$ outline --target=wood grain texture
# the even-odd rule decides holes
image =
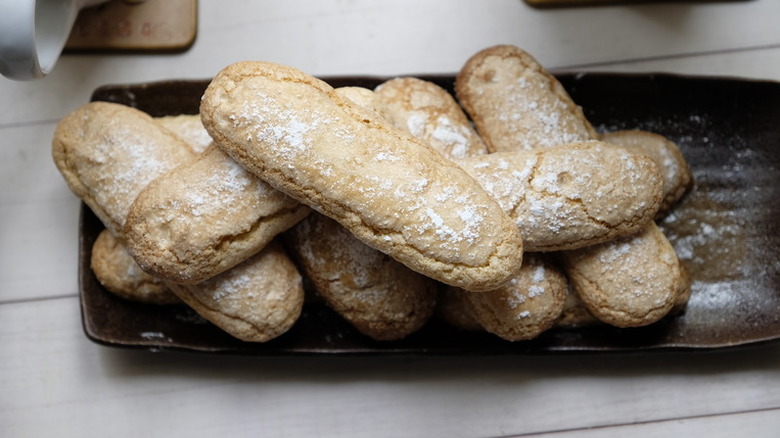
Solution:
[[[549,356],[517,357],[320,358],[244,357],[166,353],[105,348],[84,340],[75,297],[4,305],[0,305],[0,317],[5,327],[0,335],[3,395],[0,399],[0,422],[11,436],[97,436],[94,414],[99,410],[101,426],[114,428],[120,436],[134,436],[147,431],[153,436],[187,435],[200,436],[218,432],[244,436],[263,429],[293,436],[397,436],[399,423],[413,436],[500,436],[619,426],[625,431],[634,423],[648,423],[780,408],[780,349],[776,346],[738,351],[698,354],[578,356],[566,360]],[[703,419],[674,429],[693,433],[707,428]],[[710,436],[723,436],[716,429]]]

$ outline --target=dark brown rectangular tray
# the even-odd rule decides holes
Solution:
[[[291,331],[266,344],[245,343],[228,336],[185,307],[143,305],[115,297],[100,286],[88,266],[92,244],[103,226],[86,206],[82,206],[79,233],[80,237],[79,274],[82,320],[89,339],[110,346],[255,355],[422,355],[523,354],[574,352],[694,350],[753,345],[780,338],[780,203],[777,196],[780,179],[780,84],[774,82],[655,74],[586,74],[558,74],[561,82],[599,130],[642,129],[659,133],[677,142],[692,167],[697,188],[661,224],[693,277],[693,293],[685,313],[644,328],[624,329],[602,326],[572,330],[552,329],[534,340],[510,343],[486,333],[460,333],[435,320],[404,341],[375,342],[359,334],[319,301],[307,301],[301,318]],[[204,80],[104,86],[95,91],[91,100],[112,101],[133,106],[157,116],[197,112],[201,94],[209,82]],[[351,85],[372,88],[384,80],[376,77],[343,77],[325,79],[335,86]],[[452,90],[453,76],[419,76]]]

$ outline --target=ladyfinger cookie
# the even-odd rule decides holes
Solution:
[[[129,254],[124,244],[113,236],[109,230],[103,229],[92,246],[90,267],[98,281],[106,290],[128,300],[154,304],[172,304],[181,302],[169,289],[163,281],[150,275],[143,271]]]
[[[491,152],[509,150],[544,148],[561,144],[596,139],[597,133],[585,117],[580,107],[574,103],[561,84],[530,55],[517,47],[506,45],[499,45],[482,50],[471,57],[457,74],[455,90],[458,100],[472,119],[479,133],[487,144]]]
[[[386,81],[375,88],[375,92],[385,108],[385,114],[393,125],[432,147],[451,159],[455,159],[487,153],[487,147],[472,126],[466,115],[450,93],[434,83],[413,77],[400,77]]]
[[[525,250],[545,252],[580,248],[638,232],[645,224],[653,219],[660,205],[662,182],[657,166],[651,158],[600,141],[591,141],[561,145],[553,148],[529,151],[501,152],[459,160],[459,164],[477,180],[499,203],[504,210],[515,220],[523,238]]]
[[[290,248],[318,294],[332,308],[362,333],[376,340],[395,340],[403,338],[422,327],[430,316],[436,300],[437,282],[413,271],[381,252],[368,246],[353,236],[340,224],[322,215],[314,213],[296,225],[287,235]],[[334,90],[341,96],[380,116],[384,113],[384,108],[374,92],[363,87],[342,87]]]
[[[493,290],[507,281],[519,266],[522,255],[522,242],[516,226],[487,193],[461,169],[437,152],[399,131],[371,112],[337,95],[329,85],[294,68],[263,62],[243,62],[229,66],[216,76],[205,92],[200,111],[204,125],[216,143],[243,166],[278,189],[338,221],[363,242],[387,254],[416,271],[445,283],[475,291]]]
[[[87,204],[108,229],[116,236],[120,236],[128,210],[138,194],[149,182],[179,165],[195,158],[195,154],[183,140],[158,124],[146,113],[124,105],[104,102],[92,102],[75,110],[63,118],[56,127],[52,144],[52,153],[54,161],[72,191]]]
[[[486,154],[487,147],[472,126],[470,121],[452,95],[434,83],[413,77],[399,77],[384,82],[375,88],[374,92],[383,105],[385,117],[396,127],[436,150],[450,160]],[[474,317],[471,303],[466,298],[467,291],[456,288],[443,288],[437,296],[435,313],[449,324],[461,330],[472,331],[482,331],[482,327]]]
[[[129,210],[123,231],[128,249],[143,270],[167,281],[185,284],[197,283],[212,277],[240,263],[259,251],[278,234],[295,224],[309,213],[310,209],[272,187],[243,168],[216,146],[212,146],[197,159],[182,165],[153,181],[141,191]]]
[[[636,327],[651,324],[669,314],[686,288],[686,278],[673,247],[655,223],[651,221],[639,233],[591,247],[561,253],[566,272],[575,290],[590,313],[603,322],[619,327]]]
[[[275,241],[269,244],[261,251],[228,271],[195,285],[168,284],[172,291],[184,302],[204,318],[238,339],[250,342],[265,342],[275,338],[289,330],[299,318],[302,309],[304,294],[301,277],[295,266],[286,254],[282,245]]]
[[[343,227],[328,217],[315,213],[300,222],[285,235],[287,245],[303,272],[326,303],[362,333],[376,340],[394,340],[401,339],[418,330],[427,322],[434,309],[438,284],[432,280],[407,268],[383,253],[373,249],[355,238]]]
[[[660,207],[658,216],[663,216],[670,211],[672,206],[686,194],[693,186],[694,182],[692,173],[682,153],[674,142],[659,134],[640,130],[624,130],[605,133],[601,136],[603,141],[646,154],[655,160],[661,170],[663,181],[663,192],[664,196]]]
[[[602,324],[605,324],[590,313],[586,306],[572,286],[566,297],[564,308],[561,315],[555,323],[553,327],[569,329],[585,327]],[[678,284],[678,288],[675,294],[674,304],[668,315],[679,315],[685,312],[692,291],[691,286],[691,277],[685,265],[680,260],[680,280]]]
[[[527,340],[534,338],[551,327],[562,312],[567,291],[568,283],[563,271],[555,265],[553,261],[543,254],[525,254],[522,269],[505,286],[492,291],[480,293],[466,293],[466,299],[470,302],[473,315],[484,329],[506,340],[513,341]]]
[[[567,282],[560,270],[542,255],[526,253],[520,272],[506,285],[499,289],[475,294],[451,287],[439,294],[437,314],[450,324],[462,330],[486,330],[508,340],[531,339],[547,329],[557,317],[561,310]],[[475,131],[461,108],[448,92],[433,83],[414,78],[397,78],[385,82],[374,90],[380,96],[394,125],[406,131],[451,159],[478,156],[487,153],[487,148]]]
[[[396,78],[379,85],[373,92],[365,89],[353,87],[339,88],[335,90],[365,108],[372,109],[399,129],[406,132],[450,159],[457,157],[483,154],[487,152],[486,147],[471,126],[465,114],[449,93],[432,83],[414,78]],[[470,315],[470,304],[466,302],[463,289],[444,288],[435,297],[436,311],[442,319],[461,329],[468,330],[482,330],[481,326]],[[388,277],[385,295],[392,299],[408,300],[393,283],[392,277]],[[372,261],[371,256],[347,261],[355,265],[366,265],[364,269],[370,269],[365,261]],[[353,238],[341,242],[346,245],[358,245],[363,243]],[[348,255],[361,253],[353,247],[351,251],[341,251]],[[428,299],[433,302],[434,296]]]

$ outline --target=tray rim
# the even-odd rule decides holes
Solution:
[[[641,347],[596,349],[588,347],[547,348],[543,349],[513,348],[486,350],[442,350],[412,351],[404,347],[375,350],[363,348],[347,349],[330,351],[326,349],[274,349],[266,351],[262,348],[251,348],[247,349],[223,347],[203,348],[162,344],[146,340],[135,343],[123,343],[110,340],[96,332],[89,324],[89,315],[85,305],[84,289],[82,285],[83,270],[80,265],[78,274],[80,307],[83,330],[88,339],[100,345],[116,348],[184,352],[199,354],[253,355],[262,356],[367,356],[390,355],[472,356],[477,355],[545,355],[647,353],[680,352],[699,352],[756,347],[780,340],[780,333],[770,336],[759,337],[743,342],[726,342],[703,345],[682,343]],[[750,84],[767,84],[773,86],[780,86],[780,81],[770,79],[750,78],[722,75],[697,75],[663,72],[615,72],[551,70],[557,78],[566,77],[577,80],[585,76],[649,79],[667,79],[706,82],[730,82]],[[109,89],[143,87],[162,87],[174,84],[186,84],[199,85],[207,83],[210,79],[188,78],[190,79],[168,79],[131,83],[104,84],[95,89],[90,100],[94,100],[94,95]],[[374,82],[401,76],[413,76],[425,79],[431,78],[435,79],[450,80],[457,74],[451,73],[427,73],[421,74],[387,75],[329,75],[319,77],[325,81],[356,80]],[[82,201],[79,222],[79,252],[83,250],[82,225],[84,210],[89,208]],[[507,346],[519,344],[505,341]],[[559,330],[578,330],[576,329],[555,329]],[[258,344],[245,343],[253,346]]]

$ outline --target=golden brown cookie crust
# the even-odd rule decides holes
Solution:
[[[172,291],[184,302],[203,317],[236,338],[250,342],[265,342],[280,336],[291,328],[299,317],[302,309],[304,294],[301,277],[297,269],[278,242],[274,241],[257,254],[235,267],[215,277],[195,285],[168,284]]]
[[[64,117],[57,126],[52,143],[52,152],[55,163],[73,192],[86,203],[104,224],[115,235],[121,235],[122,227],[131,204],[140,191],[155,178],[192,159],[196,156],[184,141],[154,121],[149,115],[131,107],[107,102],[92,102],[75,110]]]
[[[98,236],[92,247],[90,267],[101,285],[108,291],[128,300],[154,304],[173,304],[181,302],[168,288],[163,281],[148,274],[142,270],[128,252],[124,244],[113,236],[109,230],[104,229]]]
[[[124,229],[124,233],[129,251],[146,272],[172,282],[186,284],[198,283],[226,271],[259,251],[277,235],[292,226],[309,213],[310,209],[272,187],[244,169],[217,147],[212,146],[197,159],[180,166],[150,183],[138,196],[130,209]]]
[[[286,242],[302,270],[324,301],[363,334],[377,340],[394,340],[401,339],[418,330],[429,320],[436,302],[437,283],[430,279],[409,269],[388,256],[365,245],[332,219],[316,213],[306,218],[286,233]]]
[[[372,111],[379,117],[387,119],[388,115],[384,104],[375,92],[367,88],[354,86],[349,86],[345,87],[340,87],[335,89],[335,93],[342,97],[351,101],[357,105],[367,110]]]
[[[658,164],[663,180],[663,192],[664,196],[659,210],[658,217],[666,215],[671,209],[686,193],[692,189],[694,182],[692,172],[684,156],[675,143],[663,136],[655,133],[639,130],[624,130],[606,133],[602,135],[602,140],[635,151],[648,155]]]
[[[219,146],[245,167],[280,190],[336,220],[366,244],[389,254],[412,269],[446,283],[471,290],[488,290],[496,288],[510,278],[522,258],[522,242],[515,226],[492,198],[459,167],[428,147],[403,134],[373,113],[339,96],[327,84],[293,68],[262,62],[236,63],[220,72],[206,90],[200,109],[204,125]]]
[[[487,147],[472,126],[466,115],[450,93],[434,83],[413,77],[400,77],[386,81],[375,88],[375,93],[384,105],[384,113],[394,126],[404,131],[440,152],[446,157],[455,159],[487,153]]]
[[[593,316],[587,309],[582,301],[571,286],[566,295],[563,308],[559,317],[555,322],[553,326],[556,328],[573,329],[598,325],[604,325],[601,321]]]
[[[523,266],[516,276],[505,286],[496,290],[482,293],[466,293],[466,298],[472,305],[472,312],[475,318],[487,331],[495,334],[505,340],[514,341],[533,339],[551,327],[562,313],[567,291],[568,283],[563,271],[544,255],[527,253],[524,259]]]
[[[473,55],[465,64],[457,75],[455,89],[458,100],[472,119],[479,133],[492,152],[509,150],[546,148],[560,144],[597,139],[597,134],[585,117],[580,107],[576,105],[560,83],[539,64],[532,56],[515,46],[500,45],[487,48]]]
[[[525,249],[530,252],[544,252],[575,249],[603,242],[637,232],[654,217],[660,204],[662,183],[655,161],[642,154],[636,154],[603,142],[590,141],[531,151],[501,152],[458,160],[459,164],[481,184],[516,222],[523,237]]]
[[[591,247],[561,253],[566,272],[575,289],[590,313],[605,323],[620,327],[636,327],[654,323],[670,313],[685,287],[685,277],[673,247],[654,222],[650,222],[640,233]]]

